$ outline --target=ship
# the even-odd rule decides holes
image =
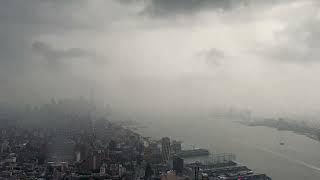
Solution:
[[[206,156],[210,154],[209,151],[210,150],[200,148],[198,149],[187,150],[183,150],[179,153],[177,155],[181,157],[187,157],[202,156]]]

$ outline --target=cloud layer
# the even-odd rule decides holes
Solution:
[[[270,113],[300,111],[304,112],[319,106],[320,99],[318,82],[320,41],[318,35],[320,31],[319,25],[320,17],[318,0],[274,0],[270,1],[236,0],[135,0],[93,1],[75,0],[66,1],[36,0],[24,1],[20,0],[0,1],[0,100],[16,102],[38,102],[53,97],[88,96],[90,89],[94,88],[98,97],[103,100],[120,107],[160,108],[179,107],[184,106],[210,108],[214,106],[236,106],[247,107],[262,113]]]

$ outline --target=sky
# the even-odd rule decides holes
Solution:
[[[98,101],[109,104],[118,109],[135,109],[141,112],[145,111],[188,110],[224,108],[234,107],[248,109],[258,114],[271,115],[284,113],[289,114],[303,114],[318,113],[320,105],[320,60],[320,36],[320,13],[318,0],[143,0],[2,0],[0,4],[0,101],[22,104],[44,102],[51,98],[86,97],[93,97]]]

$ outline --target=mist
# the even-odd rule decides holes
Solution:
[[[65,1],[31,0],[27,2],[20,0],[12,0],[0,2],[0,101],[12,104],[42,104],[52,98],[61,99],[65,98],[92,97],[101,103],[110,105],[115,112],[147,114],[151,112],[163,113],[168,112],[178,112],[198,113],[233,107],[243,109],[249,109],[259,116],[269,116],[284,115],[288,116],[312,114],[318,116],[320,102],[318,73],[320,68],[318,60],[320,43],[319,39],[320,25],[319,4],[317,0],[256,1],[208,0],[191,1],[171,0],[155,0]]]

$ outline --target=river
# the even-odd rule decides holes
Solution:
[[[143,121],[149,127],[139,130],[144,135],[159,139],[164,136],[183,141],[185,149],[193,146],[207,148],[213,153],[233,153],[237,156],[237,161],[242,163],[257,172],[264,173],[276,180],[320,180],[320,143],[305,136],[296,134],[292,132],[282,131],[278,131],[274,129],[266,127],[251,127],[240,124],[227,119],[208,117],[188,117],[187,120],[182,120],[186,117],[169,116],[158,118],[148,117],[148,121]],[[284,142],[284,145],[280,145],[279,142]]]

